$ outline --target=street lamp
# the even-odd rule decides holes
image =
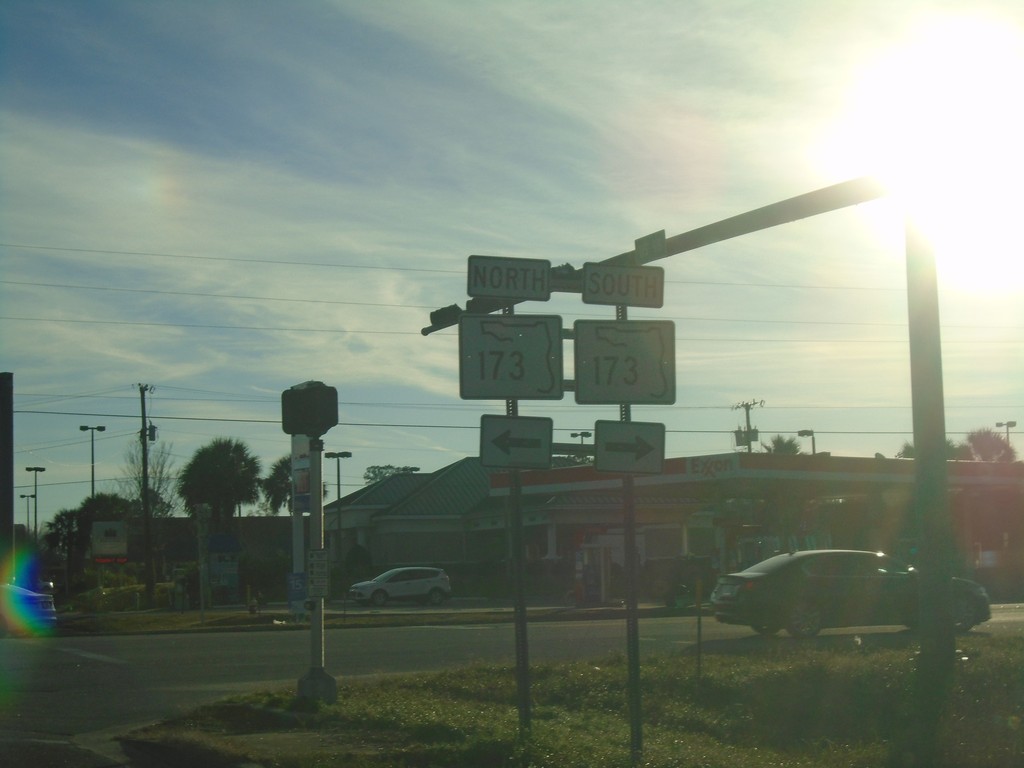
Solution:
[[[91,489],[90,496],[95,497],[95,432],[101,432],[105,431],[105,426],[95,426],[95,427],[83,425],[79,427],[80,431],[90,431],[91,453]]]
[[[1017,426],[1017,421],[1008,421],[1006,422],[996,422],[996,428],[1005,427],[1006,433],[1006,440],[1008,447],[1010,443],[1009,435],[1010,429]]]
[[[340,500],[341,493],[340,472],[340,460],[343,458],[350,458],[353,454],[348,451],[342,451],[340,452],[325,452],[323,457],[330,459],[336,459],[336,465],[337,495]]]
[[[575,438],[579,436],[581,445],[584,443],[584,439],[592,436],[592,433],[589,431],[583,431],[579,432],[575,432],[571,433],[571,437]]]
[[[35,499],[35,494],[20,494],[20,498],[25,499],[26,507],[26,538],[31,528],[30,521],[29,503],[29,499]]]
[[[38,473],[47,471],[44,467],[33,466],[35,467],[26,467],[26,471],[33,472],[34,482],[34,491],[32,496],[34,500],[33,504],[34,508],[34,538],[38,541]]]
[[[810,437],[812,444],[812,455],[816,454],[816,449],[815,434],[814,430],[808,429],[799,430],[797,434],[801,437]]]

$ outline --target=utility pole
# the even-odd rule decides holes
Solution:
[[[12,569],[14,568],[16,550],[14,532],[14,478],[13,409],[13,372],[0,372],[0,454],[3,458],[0,462],[0,562],[9,556]]]
[[[908,218],[905,224],[909,339],[912,409],[915,448],[913,509],[916,534],[919,541],[918,588],[920,652],[916,672],[916,724],[912,749],[918,765],[936,764],[941,753],[936,736],[953,681],[956,644],[951,608],[951,581],[956,557],[949,503],[948,473],[945,449],[946,439],[938,292],[935,259],[930,243]]]
[[[154,596],[154,578],[151,547],[149,482],[148,473],[148,435],[146,405],[146,393],[155,390],[150,385],[139,383],[141,410],[141,428],[140,432],[142,472],[141,496],[143,519],[144,559],[144,579],[147,607],[152,607]]]
[[[748,454],[752,452],[753,432],[751,427],[750,412],[753,407],[763,407],[765,402],[763,399],[759,401],[754,400],[741,402],[732,407],[734,411],[742,408],[745,412],[745,420],[746,426],[744,434],[744,441],[747,447]]]

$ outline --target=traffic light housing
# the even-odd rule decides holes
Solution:
[[[338,397],[336,389],[317,381],[309,381],[282,392],[282,427],[284,432],[290,435],[303,435],[313,438],[319,438],[338,423]]]

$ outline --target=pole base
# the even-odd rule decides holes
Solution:
[[[298,680],[298,696],[302,698],[332,704],[337,701],[337,683],[335,678],[326,673],[322,667],[314,667],[303,677]]]

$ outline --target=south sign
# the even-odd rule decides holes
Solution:
[[[664,270],[660,267],[626,267],[595,263],[585,263],[583,269],[582,297],[583,303],[592,304],[658,308],[663,307],[664,279]]]

